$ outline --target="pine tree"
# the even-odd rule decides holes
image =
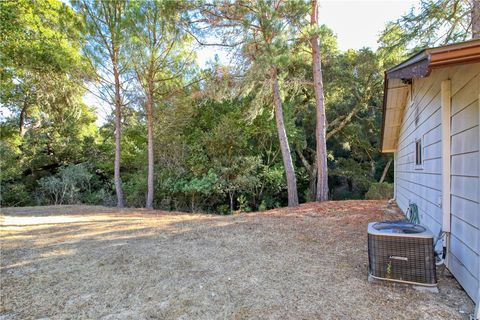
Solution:
[[[92,63],[97,69],[97,83],[99,95],[107,102],[113,104],[115,111],[115,149],[114,172],[114,181],[117,198],[117,207],[124,208],[124,199],[120,174],[121,148],[121,138],[122,130],[121,126],[122,108],[125,103],[123,100],[122,83],[121,78],[125,71],[122,60],[125,42],[125,35],[123,32],[124,27],[127,22],[125,12],[127,4],[126,0],[93,1],[81,0],[73,3],[83,15],[89,32],[88,43],[85,50]]]
[[[326,136],[326,122],[324,96],[323,79],[322,72],[320,46],[318,36],[315,32],[310,39],[312,51],[312,62],[314,83],[313,83],[315,95],[316,113],[316,150],[317,172],[316,201],[323,201],[328,200],[328,182]],[[318,27],[318,0],[312,0],[311,7],[311,26],[314,28]]]

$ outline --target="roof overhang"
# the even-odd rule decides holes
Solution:
[[[400,128],[405,107],[407,103],[407,98],[412,78],[428,77],[433,69],[446,67],[454,65],[480,62],[480,39],[435,48],[430,48],[424,50],[385,72],[384,83],[383,117],[381,135],[381,152],[387,153],[395,151],[400,131]]]
[[[403,118],[404,108],[407,102],[410,84],[410,82],[399,79],[392,79],[388,80],[385,80],[382,130],[381,147],[381,151],[385,153],[395,151],[398,138]]]

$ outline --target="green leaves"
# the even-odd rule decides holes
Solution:
[[[396,21],[388,23],[379,40],[382,50],[389,54],[401,59],[399,55],[406,53],[406,49],[410,53],[426,47],[430,47],[463,41],[471,38],[471,14],[473,1],[459,0],[428,0],[420,2],[418,8],[412,8],[410,12],[404,15]]]
[[[122,179],[128,206],[144,206],[147,159],[145,97],[152,92],[153,107],[155,186],[155,207],[178,210],[200,210],[208,212],[266,209],[286,204],[286,184],[273,116],[270,71],[277,67],[286,126],[301,195],[307,194],[312,167],[306,169],[315,159],[315,112],[309,39],[313,35],[320,35],[329,133],[336,129],[328,141],[329,167],[334,197],[361,197],[382,170],[384,161],[377,150],[381,113],[383,69],[404,56],[407,41],[387,52],[385,45],[378,53],[367,49],[339,52],[333,31],[324,26],[311,27],[308,20],[309,2],[301,0],[237,2],[214,0],[214,5],[197,6],[203,15],[195,15],[191,10],[198,2],[169,0],[157,1],[91,0],[73,1],[73,9],[59,1],[49,0],[0,1],[1,53],[1,104],[11,112],[0,124],[2,139],[0,146],[1,201],[12,205],[35,204],[35,196],[42,194],[52,202],[65,173],[63,168],[85,163],[91,176],[89,188],[69,184],[70,201],[112,204],[113,161],[115,150],[112,114],[98,129],[94,108],[83,104],[84,85],[95,71],[98,96],[112,103],[112,57],[121,73],[122,107]],[[236,65],[224,66],[217,62],[210,70],[198,71],[192,46],[194,36],[200,37],[211,32],[226,44],[237,44]],[[382,37],[382,43],[391,45],[409,38],[406,24],[392,24]],[[199,29],[191,28],[195,19],[201,20]],[[432,12],[432,16],[439,21],[443,15]]]
[[[173,192],[179,192],[189,194],[194,194],[198,193],[203,195],[207,195],[219,192],[218,177],[213,170],[209,170],[208,173],[199,177],[195,177],[179,179],[173,182]]]
[[[2,75],[0,84],[1,104],[9,109],[15,115],[19,117],[19,131],[22,136],[34,123],[46,122],[46,118],[59,120],[68,115],[81,113],[81,97],[84,93],[83,82],[91,72],[80,50],[80,46],[83,42],[83,27],[79,15],[66,5],[57,0],[18,0],[20,1],[1,1],[1,24],[2,36],[0,40],[0,62]]]
[[[56,0],[21,0],[17,1],[1,1],[1,28],[2,36],[0,42],[1,51],[0,62],[4,68],[10,67],[22,70],[33,70],[39,72],[70,72],[81,73],[86,70],[85,60],[78,49],[83,40],[82,31],[83,27],[79,16],[66,5]]]
[[[39,180],[39,192],[42,198],[42,203],[47,204],[61,205],[62,204],[77,204],[81,199],[82,192],[86,191],[89,188],[92,175],[88,170],[85,165],[81,164],[77,165],[71,165],[66,167],[60,168],[59,172],[56,175],[43,178]]]

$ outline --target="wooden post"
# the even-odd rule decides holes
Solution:
[[[443,215],[442,224],[442,230],[445,232],[450,232],[450,178],[451,180],[450,171],[450,163],[451,119],[450,115],[451,111],[451,80],[444,80],[441,84],[441,93],[442,135],[442,211]]]
[[[450,252],[449,243],[449,239],[451,228],[451,172],[450,174],[451,166],[451,80],[444,80],[441,84],[441,108],[442,144],[442,219],[442,231],[446,232],[444,240],[444,245],[447,251],[447,255],[445,263],[448,268],[450,266],[449,259]]]

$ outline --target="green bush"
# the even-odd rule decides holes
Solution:
[[[221,214],[225,215],[229,215],[231,213],[230,208],[231,207],[227,204],[222,204],[217,207],[217,211]]]
[[[209,170],[207,174],[202,175],[198,177],[196,176],[186,176],[172,181],[172,188],[174,193],[179,194],[185,196],[189,198],[190,206],[190,210],[194,212],[199,209],[202,209],[202,204],[205,200],[214,195],[219,193],[219,179],[217,175],[213,170]]]
[[[0,188],[0,203],[2,207],[9,206],[21,206],[32,205],[32,199],[26,188],[24,184],[20,183],[9,183],[11,184],[2,185]]]
[[[372,183],[368,191],[365,195],[365,199],[373,200],[378,199],[389,199],[393,198],[393,184],[384,182],[382,183]]]
[[[248,200],[246,196],[244,195],[240,195],[237,199],[237,200],[239,204],[239,211],[242,212],[251,212],[252,210],[250,206],[248,204]]]
[[[39,193],[40,202],[46,204],[53,204],[57,205],[64,204],[75,204],[81,202],[82,194],[90,189],[90,182],[92,175],[84,164],[79,164],[77,165],[71,165],[61,168],[57,174],[40,179],[38,183],[39,185],[38,191]]]
[[[139,170],[139,171],[129,175],[124,175],[125,177],[122,182],[122,186],[127,207],[141,207],[145,206],[146,197],[147,191],[147,187],[146,174],[143,170]]]
[[[81,202],[87,204],[97,205],[110,206],[115,206],[116,202],[116,198],[115,197],[111,192],[107,191],[103,188],[102,188],[98,190],[90,190],[84,193],[82,196]]]

